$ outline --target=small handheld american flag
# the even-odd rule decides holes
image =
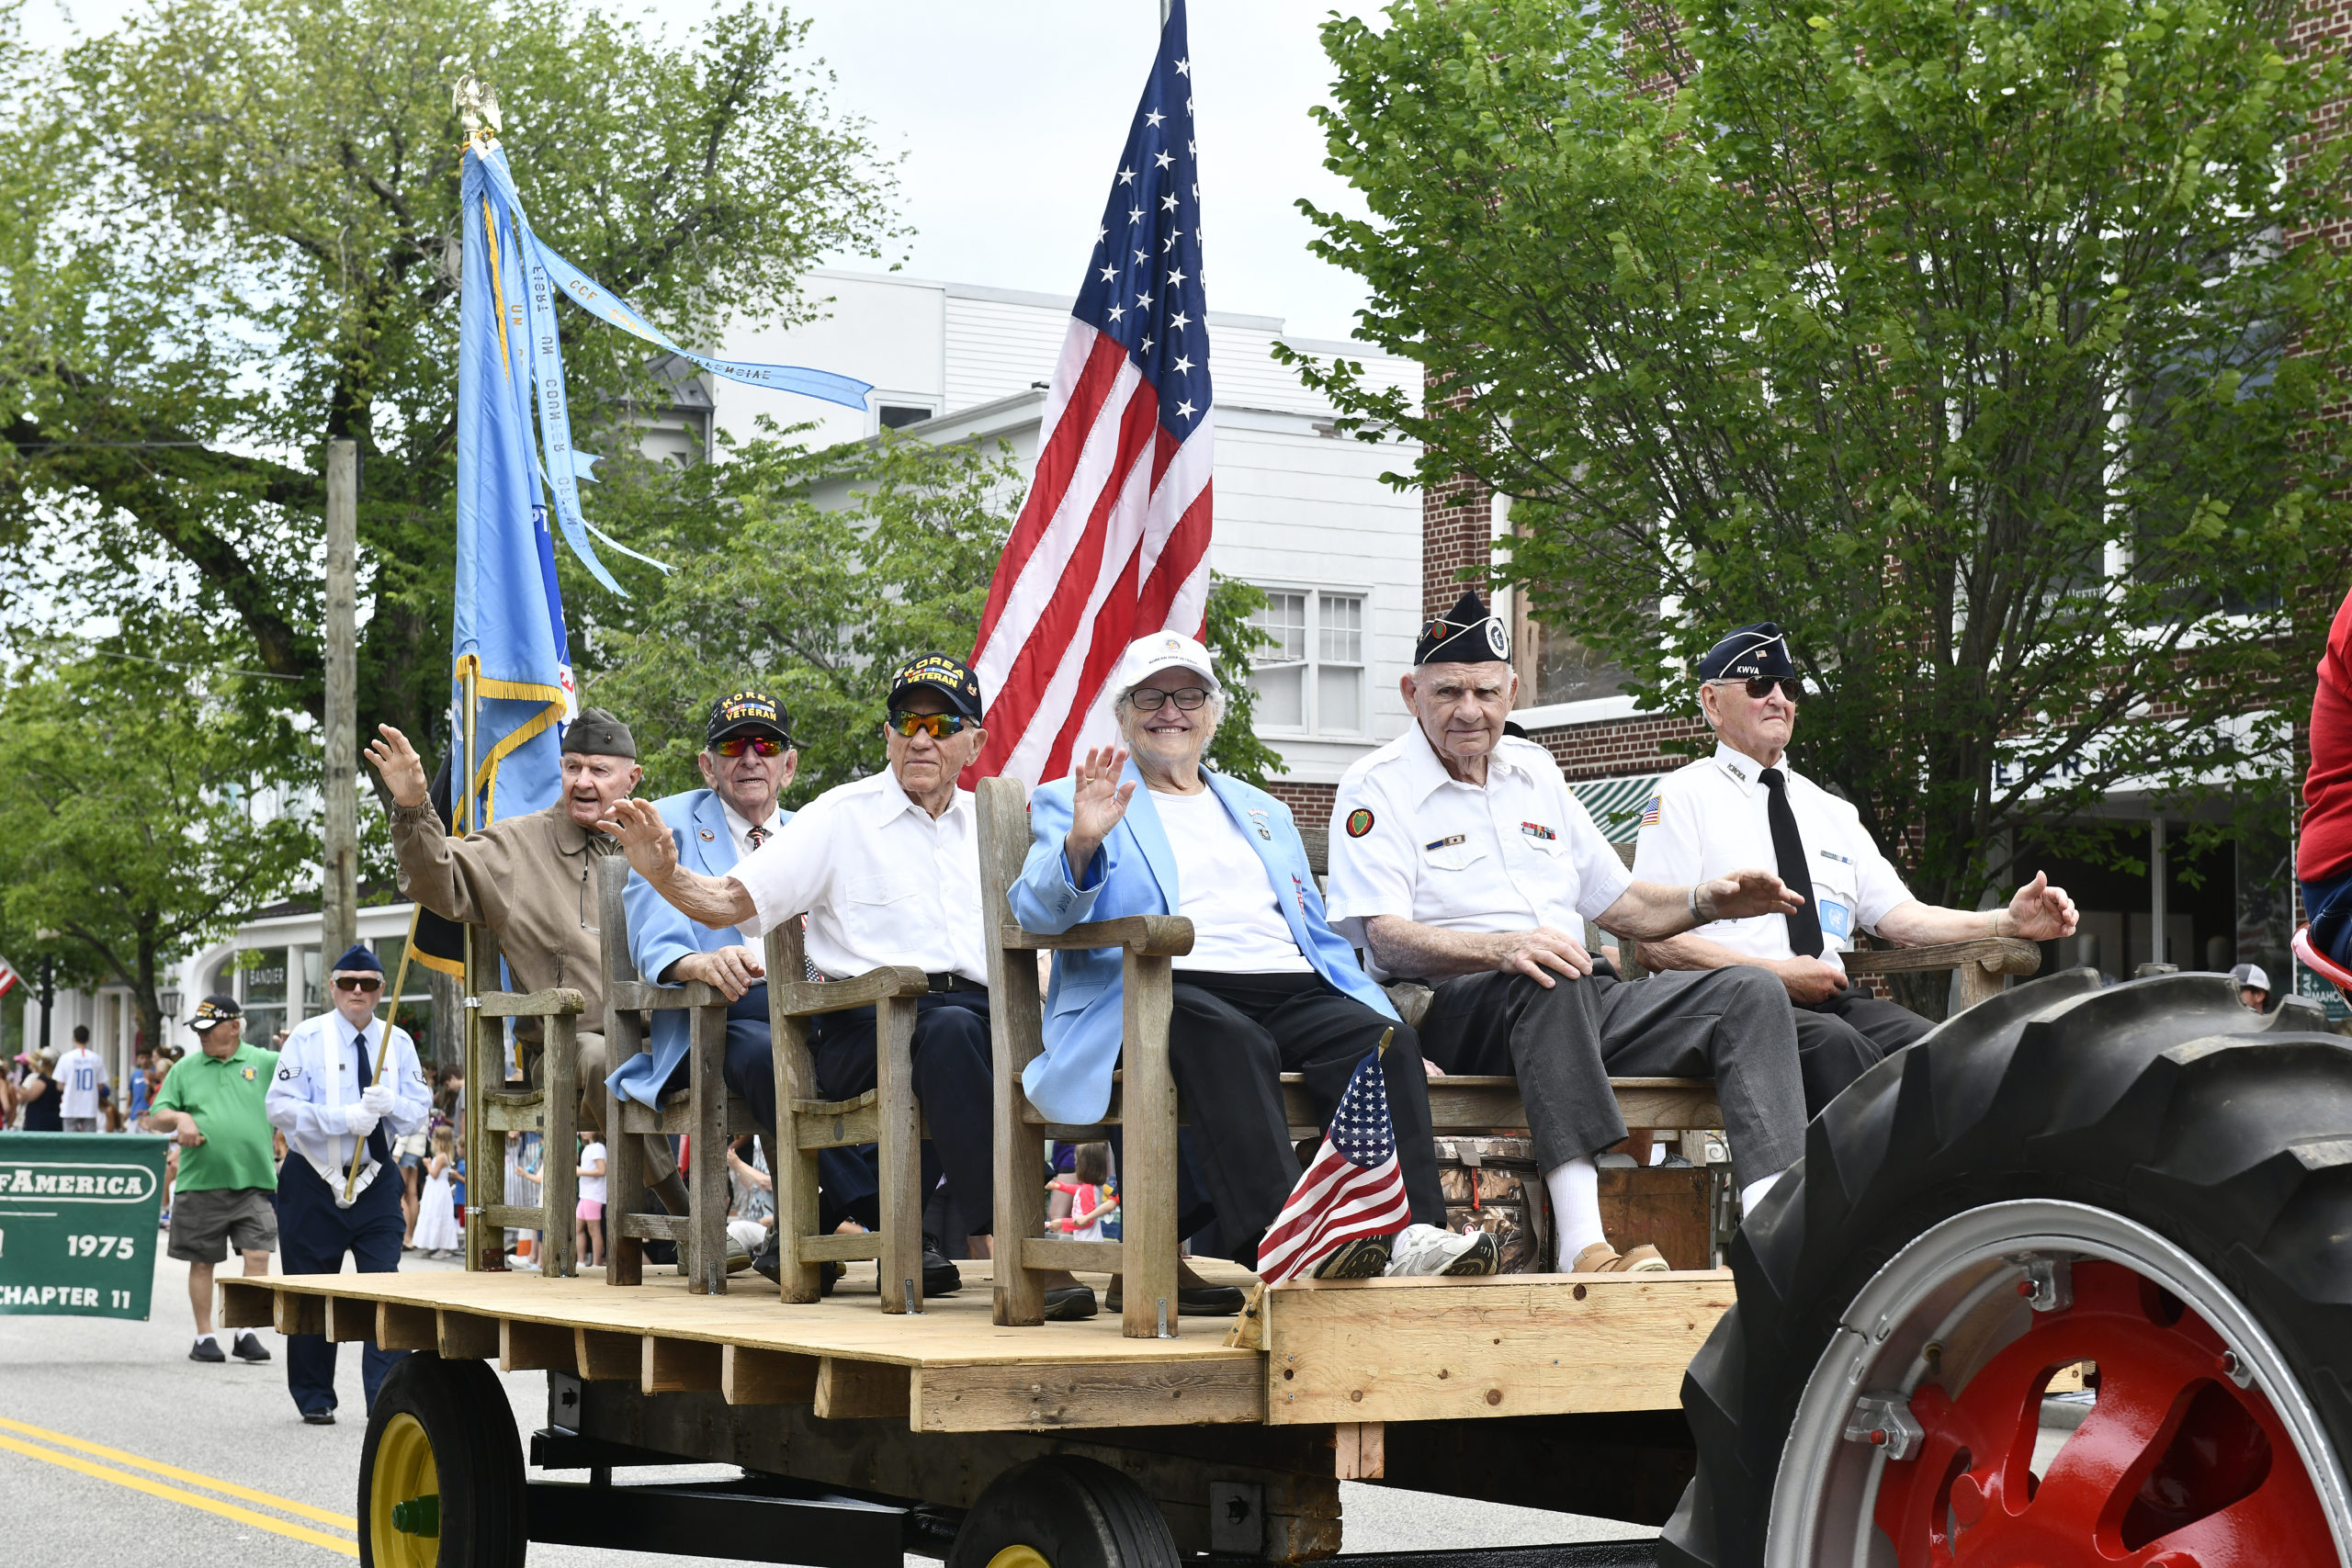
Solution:
[[[1395,1235],[1408,1223],[1410,1212],[1397,1159],[1381,1061],[1393,1030],[1383,1036],[1380,1049],[1363,1058],[1339,1102],[1318,1154],[1301,1179],[1259,1248],[1261,1276],[1269,1286],[1306,1275],[1344,1243],[1360,1238]]]

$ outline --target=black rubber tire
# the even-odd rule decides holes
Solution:
[[[2095,1205],[2134,1220],[2186,1248],[2253,1313],[2301,1378],[2336,1454],[2352,1447],[2352,1053],[2311,1004],[2291,1000],[2267,1017],[2243,1008],[2227,976],[2179,974],[2103,987],[2096,972],[2080,969],[2017,987],[1957,1017],[1862,1076],[1811,1123],[1804,1156],[1743,1225],[1731,1250],[1738,1297],[1685,1373],[1682,1404],[1697,1444],[1697,1472],[1664,1536],[1659,1561],[1672,1568],[1757,1568],[1764,1557],[1774,1483],[1799,1398],[1842,1313],[1891,1257],[1933,1224],[1989,1202],[2043,1197]]]
[[[1171,1532],[1155,1504],[1134,1480],[1099,1462],[1074,1456],[1055,1455],[1026,1461],[1001,1473],[984,1492],[958,1529],[945,1568],[988,1568],[1000,1551],[1020,1545],[1034,1549],[1051,1568],[1177,1568],[1179,1559]]]
[[[484,1362],[417,1353],[403,1357],[388,1374],[369,1414],[359,1469],[357,1501],[361,1568],[376,1568],[378,1558],[371,1529],[371,1492],[379,1441],[387,1426],[399,1415],[412,1416],[423,1428],[432,1450],[440,1499],[439,1568],[523,1568],[527,1551],[528,1503],[524,1458],[511,1406],[496,1375]]]

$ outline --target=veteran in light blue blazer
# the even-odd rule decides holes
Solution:
[[[1187,1165],[1213,1201],[1222,1237],[1238,1261],[1254,1267],[1258,1245],[1301,1177],[1283,1108],[1280,1075],[1301,1073],[1319,1120],[1329,1118],[1362,1059],[1394,1031],[1382,1063],[1410,1217],[1395,1234],[1352,1242],[1325,1260],[1322,1276],[1494,1271],[1492,1237],[1447,1234],[1431,1137],[1425,1070],[1415,1037],[1327,920],[1320,894],[1288,807],[1262,791],[1200,766],[1225,705],[1209,654],[1195,639],[1159,632],[1130,646],[1113,682],[1114,707],[1125,746],[1091,751],[1071,778],[1042,785],[1031,797],[1033,844],[1010,903],[1024,928],[1055,933],[1084,921],[1145,914],[1181,914],[1195,928],[1193,953],[1176,960],[1168,1057],[1190,1124]],[[1058,954],[1046,1007],[1044,1053],[1023,1070],[1028,1097],[1053,1122],[1090,1122],[1105,1111],[1120,1045],[1123,1009],[1121,952],[1106,949]]]
[[[706,745],[695,760],[707,787],[669,795],[653,803],[674,842],[681,865],[700,874],[723,877],[795,815],[777,804],[797,772],[797,758],[783,702],[763,691],[744,689],[715,700],[707,721]],[[625,893],[631,961],[645,980],[673,987],[699,979],[729,997],[724,1075],[729,1088],[744,1098],[759,1122],[772,1131],[775,1124],[772,1052],[763,951],[733,927],[714,929],[689,919],[633,872]],[[619,1065],[607,1080],[617,1096],[652,1105],[685,1060],[689,1041],[689,1015],[680,1009],[653,1012],[650,1051]],[[822,1194],[832,1223],[875,1190],[868,1163],[841,1151],[820,1157]]]

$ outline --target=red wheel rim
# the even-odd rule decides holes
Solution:
[[[2335,1548],[2323,1508],[2288,1429],[2262,1392],[2233,1382],[2227,1345],[2196,1313],[2120,1264],[2086,1260],[2072,1266],[2073,1304],[2033,1315],[2029,1330],[1982,1367],[1955,1398],[1932,1381],[1920,1384],[1909,1402],[1926,1439],[1910,1458],[1883,1466],[1873,1516],[1905,1568],[2275,1568],[2334,1562]],[[2053,1373],[2077,1361],[2095,1361],[2099,1374],[2096,1405],[2038,1478],[2032,1471],[2043,1393]]]

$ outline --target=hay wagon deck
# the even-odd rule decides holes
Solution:
[[[853,1495],[872,1546],[825,1555],[821,1533],[772,1520],[743,1534],[666,1535],[670,1511],[638,1506],[656,1489],[530,1483],[530,1539],[709,1553],[853,1568],[922,1546],[945,1511],[971,1509],[999,1475],[1056,1454],[1095,1461],[1133,1480],[1170,1522],[1178,1550],[1287,1563],[1328,1556],[1340,1548],[1339,1481],[1356,1480],[1657,1523],[1689,1475],[1689,1442],[1676,1408],[1683,1369],[1734,1297],[1728,1270],[1577,1279],[1565,1276],[1302,1283],[1260,1293],[1228,1334],[1136,1340],[1108,1313],[1083,1323],[1008,1327],[991,1322],[989,1264],[964,1263],[965,1289],[910,1315],[878,1312],[873,1265],[859,1264],[826,1301],[784,1304],[766,1290],[696,1294],[683,1277],[649,1271],[639,1289],[613,1290],[592,1269],[570,1279],[457,1270],[222,1280],[224,1321],[424,1352],[441,1361],[550,1372],[550,1419],[533,1449],[549,1468],[716,1461]],[[804,1519],[818,1499],[734,1499],[740,1511],[776,1503]],[[888,1530],[868,1517],[877,1496],[908,1506]],[[1246,1282],[1239,1270],[1204,1261],[1204,1275]]]

